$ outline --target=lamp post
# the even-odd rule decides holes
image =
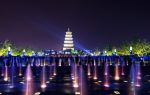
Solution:
[[[132,55],[133,54],[132,47],[131,45],[130,47],[130,55]]]
[[[24,48],[22,54],[23,56],[27,55],[25,54],[26,52]]]
[[[114,51],[114,55],[117,55],[117,52],[116,54],[117,50],[115,48]]]
[[[8,56],[12,55],[11,54],[11,49],[12,48],[8,47]]]

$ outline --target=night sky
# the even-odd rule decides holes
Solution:
[[[75,46],[82,49],[91,49],[99,47],[101,49],[108,45],[112,45],[116,46],[126,40],[131,40],[137,38],[144,38],[150,41],[150,3],[143,0],[138,1],[134,0],[124,0],[126,1],[120,0],[57,0],[45,0],[47,1],[41,0],[17,0],[19,1],[11,0],[1,0],[0,3],[0,41],[7,39],[14,41],[16,45],[22,47],[29,46],[35,48],[51,49],[60,50],[62,49],[63,45],[64,36],[68,26],[73,33],[73,37],[75,42]]]

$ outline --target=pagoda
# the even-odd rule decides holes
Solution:
[[[64,43],[63,47],[63,51],[68,50],[74,50],[74,46],[73,41],[72,33],[69,28],[68,29],[65,35]]]

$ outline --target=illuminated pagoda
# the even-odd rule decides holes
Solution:
[[[68,27],[67,33],[66,31],[64,42],[63,51],[70,50],[74,50],[74,46],[73,42],[72,33]]]

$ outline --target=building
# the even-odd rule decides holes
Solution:
[[[64,43],[63,47],[63,51],[69,51],[67,50],[71,51],[69,50],[74,50],[74,45],[73,40],[72,33],[69,28],[68,29],[65,35]]]

